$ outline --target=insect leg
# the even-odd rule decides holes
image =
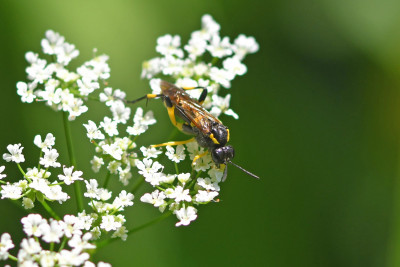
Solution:
[[[151,147],[155,147],[168,146],[168,145],[171,146],[186,144],[194,141],[196,139],[194,138],[190,138],[192,139],[181,141],[173,141],[160,144],[155,145],[151,145]]]
[[[200,158],[206,155],[207,155],[208,151],[206,151],[200,154],[195,156],[192,162],[192,166],[194,166],[196,161]]]
[[[203,104],[203,103],[207,96],[208,92],[209,91],[205,88],[204,88],[198,100],[199,103],[202,104]]]
[[[131,104],[133,104],[142,100],[146,99],[148,99],[146,100],[155,98],[160,97],[164,96],[161,94],[160,94],[148,94],[144,96],[134,100],[126,101],[126,103]]]

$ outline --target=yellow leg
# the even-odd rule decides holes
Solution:
[[[151,145],[151,147],[155,147],[168,146],[168,145],[171,146],[186,144],[194,141],[196,139],[194,138],[190,138],[192,139],[181,141],[173,141],[160,144],[155,145]]]
[[[172,124],[176,127],[181,131],[182,131],[182,127],[183,123],[177,122],[176,119],[174,112],[175,112],[175,108],[174,106],[172,107],[167,107],[168,114]]]
[[[207,155],[208,151],[206,151],[201,154],[195,156],[192,162],[192,166],[196,164],[194,163],[200,158],[206,155]]]

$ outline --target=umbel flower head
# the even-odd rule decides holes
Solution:
[[[112,88],[108,87],[98,96],[93,96],[94,92],[98,91],[110,76],[110,69],[107,55],[99,55],[86,62],[75,70],[68,70],[68,64],[79,55],[79,51],[75,47],[75,45],[66,42],[64,37],[49,29],[41,43],[43,53],[47,56],[47,60],[39,57],[39,54],[32,52],[27,52],[25,58],[30,65],[26,68],[28,82],[17,82],[17,94],[21,96],[21,101],[27,103],[32,103],[34,100],[44,102],[54,110],[61,110],[68,113],[69,120],[74,120],[75,118],[88,111],[86,104],[88,98],[99,99],[107,104],[115,116],[123,120],[130,109],[125,107],[123,100],[126,94],[117,89],[112,93]]]
[[[221,88],[229,89],[234,78],[239,75],[243,75],[247,72],[247,68],[242,62],[246,55],[257,52],[259,47],[254,38],[241,34],[231,43],[229,37],[220,37],[221,26],[209,15],[203,15],[201,29],[193,32],[187,44],[182,47],[180,36],[167,34],[158,38],[156,50],[161,56],[150,59],[143,64],[142,78],[148,79],[153,94],[161,94],[160,84],[161,78],[166,79],[180,87],[206,87],[209,92],[203,104],[213,116],[218,117],[222,114],[229,115],[238,120],[239,116],[230,108],[231,93],[220,97]],[[219,184],[223,176],[223,166],[220,168],[215,165],[209,153],[204,156],[204,149],[194,142],[183,145],[179,145],[175,147],[165,146],[164,154],[175,166],[176,173],[170,173],[157,159],[162,156],[162,152],[154,149],[149,153],[149,149],[142,147],[143,159],[136,161],[136,166],[146,181],[154,187],[155,191],[146,194],[141,197],[141,201],[152,204],[162,212],[167,208],[176,215],[179,221],[175,226],[186,225],[197,218],[197,210],[195,206],[211,202],[215,202],[220,190]],[[191,166],[192,171],[187,173],[179,172],[180,166],[184,164],[188,165],[188,159],[193,160],[199,157]],[[201,90],[189,90],[188,93],[195,99],[199,98]]]

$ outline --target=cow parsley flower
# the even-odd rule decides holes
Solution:
[[[12,145],[8,145],[7,147],[7,151],[8,149],[9,153],[4,153],[2,158],[8,162],[12,161],[16,163],[20,163],[25,161],[24,155],[22,153],[23,147],[21,147],[21,144],[16,144]]]
[[[78,180],[83,180],[83,178],[81,177],[83,173],[82,171],[73,171],[74,167],[74,166],[68,168],[65,166],[63,166],[63,168],[64,174],[62,175],[63,174],[58,175],[58,178],[63,181],[65,182],[65,184],[69,185],[73,183]]]
[[[190,222],[196,219],[197,217],[197,209],[196,209],[192,206],[187,207],[187,209],[184,205],[181,209],[175,211],[175,214],[180,221],[177,224],[176,222],[176,226],[180,226],[182,225],[186,226],[190,224]]]
[[[9,249],[14,248],[14,245],[11,239],[11,238],[10,234],[6,233],[3,233],[0,238],[0,260],[5,260],[7,259],[9,255],[8,250],[11,250]]]

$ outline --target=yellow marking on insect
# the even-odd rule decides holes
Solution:
[[[148,94],[146,95],[148,99],[156,98],[158,95],[156,94]]]
[[[230,132],[228,128],[227,131],[227,143],[230,139]]]
[[[215,138],[213,134],[209,135],[210,139],[216,144],[220,144],[216,138]]]
[[[182,87],[182,89],[186,90],[199,89],[198,87]]]
[[[173,106],[171,107],[167,107],[168,114],[171,121],[174,126],[176,126],[177,122],[176,123],[175,112],[175,107]]]
[[[181,145],[189,143],[194,141],[196,139],[194,138],[190,138],[192,139],[181,141],[173,141],[159,144],[155,145],[151,145],[151,147],[155,147],[168,146],[168,145],[171,146]]]
[[[206,155],[207,155],[208,151],[206,151],[201,154],[195,156],[192,162],[192,166],[194,166],[196,161],[200,158]]]

